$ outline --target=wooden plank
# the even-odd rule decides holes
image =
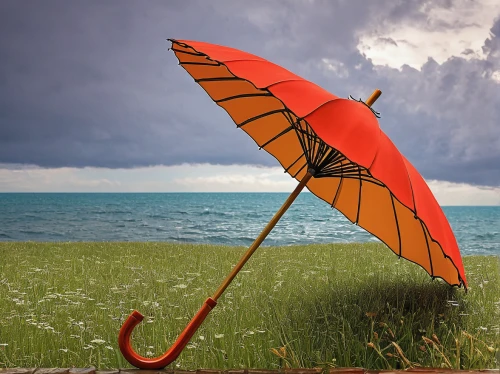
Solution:
[[[0,373],[3,374],[32,374],[35,372],[36,368],[8,368],[4,369],[0,368]]]
[[[69,373],[70,374],[96,374],[95,368],[93,367],[89,367],[91,368],[70,368]]]
[[[40,368],[36,370],[34,374],[69,374],[69,368]]]

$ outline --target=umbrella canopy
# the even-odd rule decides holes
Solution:
[[[335,96],[316,85],[262,58],[231,48],[200,42],[171,40],[172,48],[180,63],[217,104],[226,110],[238,127],[251,136],[258,146],[273,155],[288,173],[299,181],[298,185],[212,296],[208,298],[169,350],[159,357],[153,358],[142,357],[133,350],[130,341],[133,329],[144,319],[138,311],[133,311],[120,329],[118,340],[121,353],[132,365],[145,369],[161,369],[175,360],[212,309],[216,306],[218,299],[275,225],[304,187],[342,213],[352,222],[360,226],[377,237],[399,256],[419,264],[433,277],[442,278],[451,285],[468,287],[458,246],[447,219],[422,177],[381,130],[371,106],[381,93],[377,89],[366,102],[344,99]]]
[[[433,277],[441,278],[451,285],[467,285],[460,252],[453,232],[441,208],[422,177],[415,168],[400,152],[380,127],[376,117],[367,104],[340,98],[283,68],[260,57],[235,49],[202,42],[171,40],[173,50],[182,66],[220,107],[225,109],[239,128],[251,136],[258,146],[273,155],[290,175],[300,181],[310,169],[315,173],[306,186],[311,192],[341,212],[351,221],[380,239],[397,255],[420,265]]]

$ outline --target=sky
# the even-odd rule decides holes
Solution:
[[[201,0],[137,1],[119,0],[74,2],[63,0],[38,1],[2,0],[0,6],[0,192],[56,192],[291,191],[297,183],[276,164],[275,158],[256,148],[254,141],[239,129],[178,64],[166,38],[203,41],[244,50],[270,60],[341,97],[367,98],[376,87],[384,92],[373,107],[381,114],[380,127],[425,178],[441,205],[500,205],[500,2],[496,0],[369,1],[363,0]]]

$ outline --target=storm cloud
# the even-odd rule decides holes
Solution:
[[[167,38],[199,40],[230,46],[259,55],[283,66],[339,96],[365,98],[377,87],[384,92],[374,108],[382,114],[381,127],[425,178],[490,186],[500,186],[500,76],[500,35],[500,17],[494,22],[489,36],[482,41],[484,57],[477,57],[469,48],[439,64],[431,57],[419,70],[409,66],[399,68],[377,65],[358,49],[360,37],[367,33],[377,33],[378,28],[412,25],[428,30],[451,31],[468,26],[458,21],[428,22],[428,8],[447,9],[462,2],[434,1],[395,2],[391,0],[377,1],[232,1],[228,0],[204,1],[96,1],[74,2],[50,0],[42,2],[7,1],[0,2],[0,163],[15,165],[31,164],[49,168],[68,167],[88,167],[129,168],[154,165],[177,165],[185,163],[238,164],[276,166],[274,158],[256,149],[255,145],[178,65]],[[410,42],[379,36],[380,43],[396,46]]]

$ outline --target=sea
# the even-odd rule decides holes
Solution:
[[[101,241],[142,241],[218,244],[236,246],[249,246],[288,197],[288,193],[0,193],[0,241],[38,241],[42,242]],[[310,193],[301,193],[263,243],[268,246],[281,246],[297,244],[365,242],[378,242],[377,238],[350,222],[339,212]],[[443,210],[448,219],[457,239],[462,255],[500,255],[500,206],[444,206]]]

